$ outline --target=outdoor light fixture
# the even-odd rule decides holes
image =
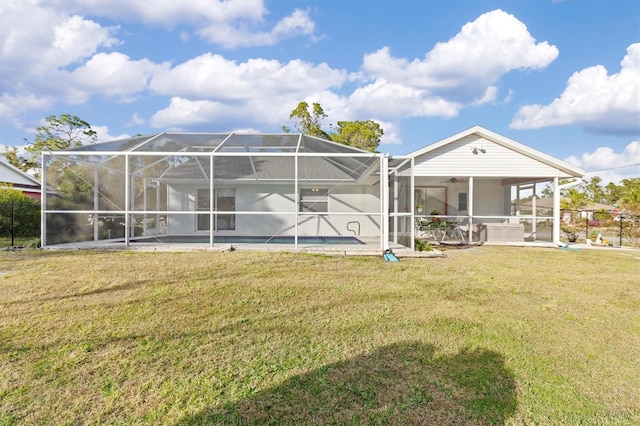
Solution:
[[[471,148],[472,153],[475,155],[476,155],[479,153],[486,153],[486,149],[482,146],[475,146]]]

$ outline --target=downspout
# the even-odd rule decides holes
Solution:
[[[576,178],[576,180],[560,185],[558,185],[558,179],[556,176],[553,181],[554,190],[553,195],[553,243],[560,246],[560,191],[567,188],[574,186],[582,182],[583,178]]]

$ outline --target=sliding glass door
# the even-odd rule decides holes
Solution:
[[[214,231],[229,230],[235,230],[235,214],[229,213],[218,213],[221,212],[235,212],[236,208],[236,194],[234,188],[216,188],[214,191],[214,204],[213,208],[214,212]],[[210,208],[210,193],[209,189],[197,189],[197,231],[210,231],[210,218],[209,214]]]

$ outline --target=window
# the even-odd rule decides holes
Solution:
[[[309,212],[324,213],[328,212],[328,188],[309,188],[300,190],[300,212]]]
[[[434,214],[445,215],[447,214],[447,188],[441,187],[419,187],[415,189],[415,214],[420,215],[430,215]]]
[[[468,194],[466,193],[459,193],[458,196],[458,212],[467,211],[468,211]]]
[[[215,202],[214,207],[214,211],[221,212],[232,212],[236,209],[235,204],[236,200],[235,189],[231,188],[215,188],[214,195]],[[235,214],[215,214],[214,221],[215,230],[235,230]],[[209,189],[197,189],[197,203],[196,210],[200,212],[209,212]],[[210,228],[210,219],[209,214],[197,214],[197,231],[208,231]]]

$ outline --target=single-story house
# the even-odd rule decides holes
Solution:
[[[9,188],[23,192],[24,194],[33,199],[39,201],[41,200],[41,184],[39,180],[8,163],[4,161],[0,161],[0,188]]]
[[[293,245],[355,243],[386,249],[391,246],[412,249],[425,223],[443,225],[435,239],[456,238],[466,242],[483,241],[523,242],[530,238],[559,242],[559,196],[554,197],[553,215],[549,217],[514,215],[511,211],[511,199],[523,189],[534,190],[537,183],[550,182],[558,195],[560,179],[572,179],[572,184],[578,183],[584,174],[583,170],[481,127],[476,126],[404,156],[392,156],[368,152],[303,134],[268,134],[162,133],[90,145],[68,150],[43,152],[43,181],[61,195],[43,200],[42,246],[61,243],[104,240],[128,246],[140,240],[163,241],[204,241],[211,245],[221,242],[285,242]]]

